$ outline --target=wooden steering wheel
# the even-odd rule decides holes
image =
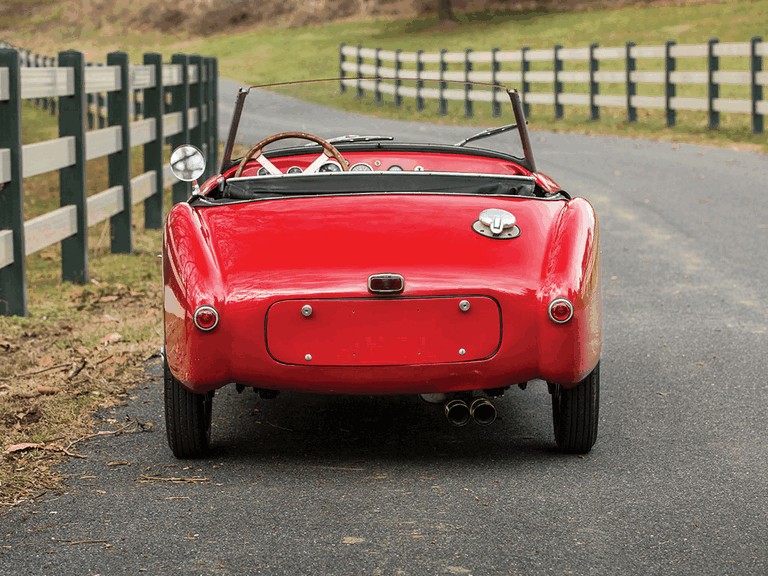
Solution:
[[[323,152],[304,171],[304,173],[316,173],[322,165],[332,158],[336,160],[344,171],[348,171],[349,167],[349,163],[331,143],[313,134],[301,132],[281,132],[267,137],[262,140],[252,147],[242,159],[234,176],[236,178],[240,177],[247,163],[255,156],[257,161],[272,175],[279,175],[283,173],[262,154],[262,149],[274,142],[285,139],[292,138],[303,139],[311,141],[318,144],[323,148]]]

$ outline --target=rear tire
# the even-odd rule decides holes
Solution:
[[[176,457],[181,459],[201,457],[205,455],[209,447],[212,409],[213,392],[202,394],[196,394],[189,391],[172,375],[166,361],[164,359],[164,387],[165,413],[167,437],[169,446]]]
[[[600,365],[599,362],[592,372],[583,380],[573,388],[565,389],[559,385],[551,385],[553,417],[555,438],[558,447],[563,453],[582,454],[588,453],[596,441],[598,429],[599,404]]]

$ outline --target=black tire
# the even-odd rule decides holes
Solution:
[[[170,371],[166,361],[164,361],[164,391],[166,427],[168,443],[173,453],[177,458],[184,459],[201,457],[205,455],[209,447],[212,409],[213,392],[205,394],[195,394],[183,387]]]
[[[563,453],[582,454],[588,453],[596,441],[598,430],[599,406],[600,363],[594,369],[586,378],[573,388],[565,389],[559,385],[551,385],[553,416],[555,439],[558,447]]]

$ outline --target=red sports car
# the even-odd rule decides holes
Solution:
[[[197,187],[187,202],[176,204],[167,217],[163,242],[165,407],[168,442],[179,458],[199,457],[209,448],[213,392],[228,384],[255,389],[262,397],[273,398],[283,391],[375,395],[412,394],[442,405],[450,424],[489,424],[497,418],[494,403],[511,386],[525,387],[532,380],[546,380],[551,394],[556,444],[563,452],[586,453],[593,447],[598,430],[599,370],[602,340],[598,225],[592,206],[583,198],[573,198],[535,166],[520,98],[515,90],[507,90],[516,123],[480,133],[455,145],[399,143],[384,137],[351,136],[328,139],[302,132],[281,132],[258,141],[240,159],[231,159],[239,120],[249,89],[240,90],[220,172]],[[469,142],[515,129],[521,138],[521,157],[465,145]],[[202,173],[202,155],[192,147],[180,147],[170,160],[178,177],[191,181]],[[307,140],[291,147],[266,147],[286,139]]]

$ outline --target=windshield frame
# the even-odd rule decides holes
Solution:
[[[316,79],[251,85],[246,88],[241,87],[238,91],[229,132],[220,167],[220,174],[222,174],[233,165],[232,155],[241,118],[246,99],[252,89],[263,89],[294,85],[308,84],[343,80],[341,78]],[[452,82],[464,85],[476,85],[504,90],[510,99],[512,109],[524,156],[524,161],[520,164],[535,175],[537,171],[520,93],[515,89],[497,84],[447,80],[444,82]],[[381,80],[376,77],[360,77],[364,80]],[[416,80],[418,79],[401,78],[401,80]]]

